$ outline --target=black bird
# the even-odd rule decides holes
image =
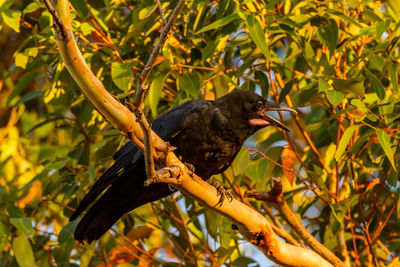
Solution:
[[[258,130],[267,126],[274,125],[288,131],[285,124],[264,113],[269,110],[296,112],[292,109],[278,106],[267,101],[257,94],[250,91],[236,90],[214,101],[200,100],[194,100],[186,102],[165,113],[155,120],[152,125],[153,131],[175,148],[174,154],[182,157],[182,161],[193,165],[195,173],[205,180],[214,175],[222,172],[229,167],[246,139]],[[143,154],[131,142],[127,142],[114,156],[115,163],[103,174],[80,203],[78,207],[71,217],[70,221],[76,219],[106,188],[107,190],[95,203],[84,216],[77,226],[74,235],[75,239],[81,242],[85,240],[90,243],[100,238],[122,215],[140,206],[167,196],[173,193],[167,184],[161,183],[144,186],[146,178],[145,166]]]

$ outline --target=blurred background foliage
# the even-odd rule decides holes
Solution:
[[[239,198],[248,189],[268,190],[271,176],[280,176],[283,182],[285,198],[310,232],[351,266],[384,265],[398,266],[400,246],[399,168],[400,108],[399,74],[400,0],[297,1],[293,0],[247,1],[224,0],[216,1],[193,0],[187,2],[148,80],[149,90],[145,101],[147,117],[151,120],[172,107],[194,98],[213,99],[234,89],[253,90],[276,102],[292,105],[300,112],[298,118],[280,117],[292,129],[288,135],[272,127],[260,131],[247,142],[230,169],[216,177]],[[50,15],[41,1],[0,0],[0,266],[70,266],[158,265],[257,266],[272,264],[231,228],[230,221],[178,194],[140,208],[124,216],[108,234],[92,245],[78,245],[71,236],[76,222],[68,223],[68,217],[96,179],[111,163],[113,154],[125,141],[90,105],[68,73],[58,53],[51,25]],[[127,97],[133,97],[137,74],[145,64],[160,33],[162,23],[155,1],[94,1],[72,0],[71,4],[75,37],[87,62],[109,91],[124,102]],[[300,243],[299,238],[273,208],[265,203],[248,201],[259,211],[267,216],[276,227],[285,229]],[[167,18],[177,4],[177,0],[161,0]]]

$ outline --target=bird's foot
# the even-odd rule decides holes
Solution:
[[[216,188],[217,192],[217,196],[220,196],[218,203],[213,207],[220,206],[218,207],[222,206],[223,202],[224,202],[225,198],[228,199],[229,202],[232,202],[233,198],[233,196],[231,193],[231,192],[226,191],[226,190],[222,184],[218,181],[215,181],[211,184]]]
[[[166,183],[179,185],[182,181],[181,180],[181,168],[177,165],[170,165],[172,166],[165,167],[156,171],[156,176],[151,178],[149,178],[144,182],[144,186],[148,186],[154,183]]]
[[[185,166],[189,171],[189,175],[192,176],[193,176],[194,172],[195,172],[195,168],[193,164],[183,162],[183,163]],[[181,162],[183,160],[182,156],[178,156],[178,158]]]
[[[184,163],[184,164],[189,171],[189,175],[192,176],[193,176],[193,175],[195,172],[195,168],[193,164],[188,163]]]

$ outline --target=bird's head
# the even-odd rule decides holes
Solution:
[[[226,112],[232,117],[236,117],[238,122],[248,123],[247,126],[251,128],[253,132],[258,130],[267,126],[276,126],[286,131],[290,131],[283,123],[266,113],[269,111],[288,111],[293,113],[297,113],[294,109],[287,107],[283,107],[279,105],[269,102],[254,92],[242,90],[235,90],[230,93],[222,97],[217,100]]]

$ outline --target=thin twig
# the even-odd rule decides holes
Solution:
[[[175,198],[171,197],[171,199],[180,218],[181,224],[183,227],[185,231],[185,238],[187,241],[189,245],[190,250],[193,256],[194,261],[195,265],[198,265],[196,252],[193,245],[192,241],[189,234],[189,230],[187,224],[183,215],[179,207],[176,202]]]
[[[48,10],[52,16],[53,18],[56,31],[56,35],[54,35],[58,38],[61,37],[60,41],[61,40],[67,40],[68,38],[68,32],[65,26],[61,20],[53,6],[50,2],[50,0],[44,0],[44,2]]]
[[[164,12],[163,13],[162,7],[160,1],[161,0],[156,0],[156,1],[160,15],[162,22],[164,28],[166,24],[166,22]]]
[[[282,165],[272,159],[260,151],[251,148],[245,147],[247,150],[258,154],[269,161],[278,166],[290,172],[291,172],[310,190],[320,199],[328,205],[329,205],[329,201],[322,196],[323,195],[318,194],[313,186],[306,183],[305,180],[292,169]]]
[[[135,250],[140,252],[144,255],[146,256],[154,262],[162,265],[165,263],[161,261],[149,253],[149,252],[137,245],[133,242],[127,237],[123,234],[117,230],[113,228],[111,228],[110,231],[123,238],[124,241]],[[111,237],[121,246],[125,245],[124,244],[116,238],[116,236],[110,234]],[[130,254],[132,255],[139,260],[140,258],[138,254],[139,253],[134,253]]]
[[[135,104],[136,107],[140,107],[143,102],[145,91],[144,84],[152,68],[154,63],[162,48],[165,42],[167,36],[171,28],[180,12],[185,4],[185,0],[180,0],[167,23],[163,28],[158,41],[152,52],[148,61],[143,70],[140,74],[138,78],[139,78],[138,86],[136,95]]]
[[[177,17],[184,6],[185,0],[180,0],[170,17],[167,24],[163,28],[158,41],[151,54],[145,66],[142,71],[138,76],[137,84],[136,95],[134,106],[131,109],[135,114],[137,118],[144,135],[144,149],[145,163],[147,178],[145,185],[151,184],[157,176],[155,169],[154,159],[156,154],[152,143],[151,130],[151,125],[147,121],[143,113],[142,108],[145,92],[145,82],[166,40],[168,34]],[[159,8],[161,16],[163,16],[160,3],[157,1]]]

